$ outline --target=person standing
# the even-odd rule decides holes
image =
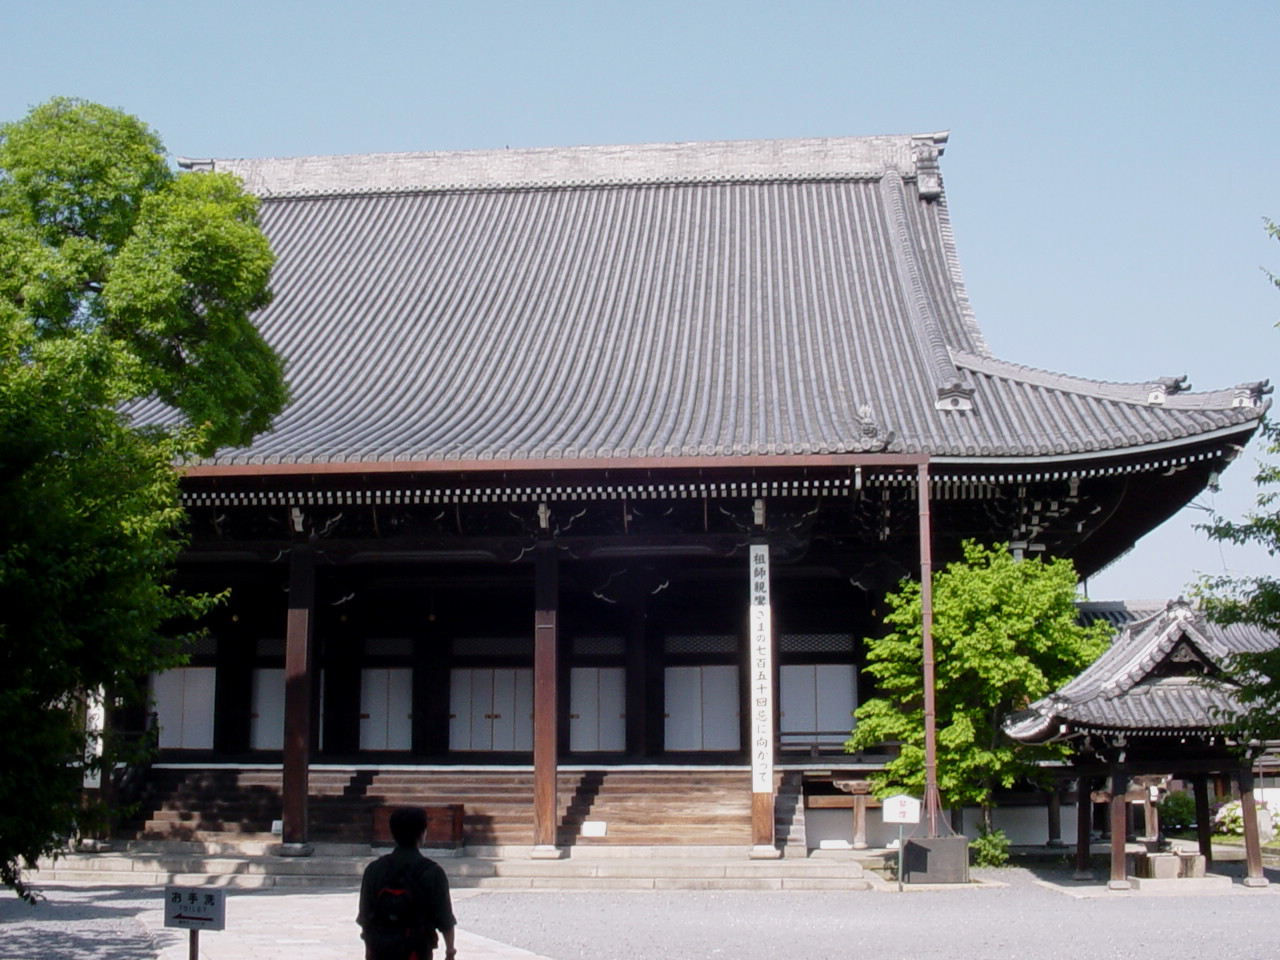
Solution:
[[[445,960],[456,958],[454,934],[456,923],[452,908],[447,876],[436,862],[422,855],[418,849],[427,828],[426,813],[421,807],[402,807],[392,811],[389,827],[396,844],[395,850],[369,863],[363,874],[357,919],[366,948],[366,960],[429,960],[439,941],[437,930],[445,942]]]

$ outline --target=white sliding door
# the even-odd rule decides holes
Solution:
[[[780,667],[780,732],[783,745],[812,745],[834,747],[843,743],[855,724],[852,715],[857,706],[856,689],[856,668],[849,664],[800,664]]]
[[[570,675],[570,709],[569,728],[571,752],[621,751],[625,749],[625,670],[620,667],[599,668],[597,667],[572,668]]]
[[[451,671],[450,696],[450,751],[508,752],[533,750],[533,670],[525,668],[457,668]]]
[[[669,751],[734,751],[741,747],[739,672],[736,665],[667,667],[665,671],[665,749]]]
[[[216,672],[214,667],[182,667],[151,675],[151,693],[159,723],[159,746],[163,749],[212,749],[214,738],[214,701]]]
[[[410,750],[412,746],[412,668],[366,668],[361,671],[360,749],[369,751]]]

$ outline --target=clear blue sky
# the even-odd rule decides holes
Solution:
[[[152,124],[175,155],[229,157],[953,131],[942,166],[969,294],[992,350],[1007,360],[1100,379],[1137,380],[1186,373],[1198,389],[1280,376],[1280,297],[1260,268],[1280,269],[1280,244],[1265,237],[1262,217],[1280,218],[1280,131],[1276,111],[1280,2],[1252,2],[873,2],[649,0],[645,2],[404,2],[202,2],[47,0],[6,4],[0,15],[0,119],[19,119],[29,107],[54,95],[78,96],[123,108]],[[1089,585],[1094,598],[1176,596],[1197,571],[1258,570],[1271,561],[1259,552],[1226,551],[1190,528],[1207,514],[1189,508]],[[1200,503],[1236,517],[1253,503],[1251,450]]]

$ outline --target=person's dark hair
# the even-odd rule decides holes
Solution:
[[[389,825],[391,833],[397,844],[404,846],[416,846],[427,828],[427,818],[424,810],[420,807],[401,807],[394,810],[390,816]]]

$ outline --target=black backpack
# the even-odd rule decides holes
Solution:
[[[375,892],[372,916],[365,930],[365,941],[371,948],[371,955],[378,960],[406,960],[417,950],[426,948],[427,931],[420,917],[425,905],[418,903],[419,892],[415,884],[425,867],[416,869],[401,865],[393,872]]]

